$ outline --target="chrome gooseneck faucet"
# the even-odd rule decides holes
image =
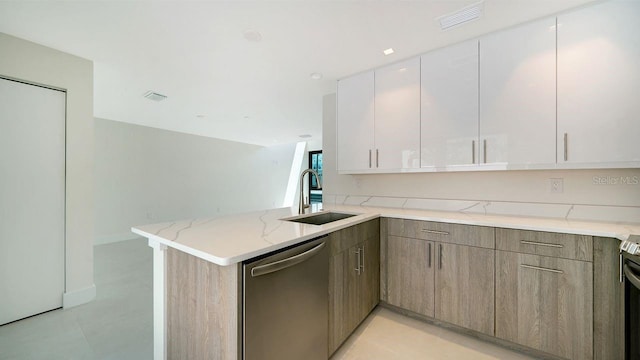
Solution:
[[[305,213],[305,209],[309,207],[310,205],[305,203],[304,200],[304,175],[308,173],[314,174],[318,183],[318,187],[322,188],[321,181],[318,174],[315,170],[311,169],[306,169],[301,173],[300,178],[300,189],[299,210],[299,214],[303,214]]]

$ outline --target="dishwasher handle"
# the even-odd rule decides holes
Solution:
[[[251,276],[255,277],[279,271],[296,265],[307,260],[315,255],[323,249],[325,245],[325,242],[318,245],[311,249],[291,257],[273,262],[268,264],[257,266],[251,269]]]
[[[626,278],[626,279],[630,281],[632,285],[639,289],[640,289],[640,277],[632,270],[637,267],[633,266],[629,266],[628,264],[624,264],[623,269],[624,267],[624,274]]]

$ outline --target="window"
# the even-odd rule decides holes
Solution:
[[[322,203],[322,190],[319,186],[315,176],[309,174],[309,198],[311,204],[316,203]],[[322,165],[322,151],[320,150],[318,151],[309,151],[309,168],[316,170],[319,175],[321,184],[323,180]]]

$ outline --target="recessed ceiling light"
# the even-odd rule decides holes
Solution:
[[[143,96],[148,99],[155,101],[161,101],[166,99],[167,97],[168,96],[164,95],[154,92],[150,90],[151,91],[147,91]]]
[[[394,52],[393,48],[389,48],[383,51],[384,55],[389,55],[394,53]]]
[[[320,73],[315,72],[310,74],[310,78],[314,80],[319,80],[323,78],[323,75]]]
[[[298,136],[301,138],[310,138],[313,136],[309,134],[303,134]]]
[[[199,118],[205,118],[206,116],[202,114],[197,114],[196,117]]]
[[[459,26],[463,24],[477,19],[481,17],[483,10],[483,1],[472,4],[457,11],[452,13],[441,16],[435,19],[440,22],[441,30],[447,30]]]
[[[258,32],[254,30],[245,30],[243,34],[245,39],[251,42],[260,42],[262,38],[261,34]]]

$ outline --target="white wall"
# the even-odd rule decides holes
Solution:
[[[28,82],[46,85],[67,90],[66,143],[66,224],[65,251],[66,263],[65,307],[74,305],[91,300],[96,292],[93,283],[93,180],[93,62],[24,40],[0,33],[0,75]]]
[[[152,128],[103,119],[95,119],[96,171],[95,186],[96,208],[96,244],[128,239],[135,237],[130,231],[131,226],[196,217],[202,217],[279,207],[282,205],[294,154],[295,144],[264,147]]]
[[[497,171],[438,173],[389,174],[363,175],[338,175],[336,169],[336,95],[332,94],[323,97],[323,153],[325,182],[324,195],[341,197],[348,196],[407,198],[476,201],[485,203],[508,202],[509,206],[503,204],[502,209],[509,208],[521,215],[524,208],[532,208],[529,204],[558,204],[570,206],[574,218],[609,221],[640,222],[640,184],[614,184],[606,179],[622,177],[640,177],[640,169],[628,169],[517,171]],[[562,178],[564,183],[564,192],[551,194],[549,178]],[[553,207],[537,207],[543,209],[550,209],[548,215],[554,217],[554,210],[561,207]],[[610,184],[596,184],[602,179]],[[544,212],[535,214],[545,216]]]

